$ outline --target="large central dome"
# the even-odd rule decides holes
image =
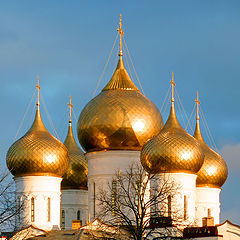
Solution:
[[[163,121],[160,112],[154,104],[141,93],[131,80],[124,66],[122,56],[120,55],[117,67],[111,79],[99,95],[90,101],[85,107],[81,113],[78,122],[78,135],[80,143],[86,151],[117,150],[140,150],[144,143],[159,133],[160,130],[163,125]]]

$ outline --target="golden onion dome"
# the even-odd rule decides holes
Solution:
[[[204,162],[201,168],[197,174],[197,178],[196,183],[198,187],[218,187],[220,188],[225,182],[227,178],[228,174],[228,168],[226,163],[222,157],[217,153],[210,148],[205,142],[203,138],[201,133],[199,120],[199,116],[197,113],[197,119],[195,131],[194,136],[197,139],[201,146],[204,152]]]
[[[39,101],[38,99],[36,115],[35,119],[31,127],[26,134],[14,143],[8,150],[6,159],[7,163],[7,167],[14,176],[37,175],[57,176],[61,177],[65,173],[67,169],[69,160],[68,151],[64,144],[62,143],[48,132],[43,123],[41,117],[39,106]]]
[[[197,173],[200,169],[203,163],[204,155],[199,143],[196,139],[189,134],[183,129],[178,121],[175,112],[174,103],[174,99],[172,96],[172,104],[170,114],[166,123],[163,128],[157,136],[153,138],[144,145],[141,154],[141,160],[142,164],[147,171],[152,173],[169,172],[176,172]]]
[[[69,153],[69,166],[67,172],[64,174],[62,184],[62,189],[87,189],[87,186],[88,164],[83,152],[77,144],[75,140],[73,135],[71,122],[71,118],[70,118],[68,131],[67,136],[64,142],[64,144],[67,148]],[[71,108],[72,106],[71,104],[70,111],[71,113]]]
[[[158,134],[163,125],[163,121],[160,112],[152,102],[142,94],[139,91],[130,78],[125,68],[122,57],[121,42],[121,35],[122,31],[120,26],[120,49],[118,65],[111,79],[103,89],[100,94],[91,100],[85,107],[80,114],[77,127],[79,142],[85,151],[118,150],[141,150],[144,143],[153,137]]]
[[[90,101],[85,107],[81,113],[78,122],[78,136],[81,146],[87,151],[116,150],[141,150],[141,148],[146,141],[158,134],[163,124],[163,121],[160,112],[154,104],[142,94],[138,90],[131,80],[124,66],[121,55],[116,69],[109,83],[105,87],[100,94]]]

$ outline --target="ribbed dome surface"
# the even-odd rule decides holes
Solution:
[[[176,117],[175,113],[174,104],[172,105],[169,117],[166,123],[163,128],[158,135],[146,143],[143,147],[141,154],[141,161],[146,170],[153,173],[166,172],[182,172],[197,173],[202,166],[203,162],[204,155],[199,143],[181,127]]]
[[[204,152],[205,157],[204,158],[204,162],[200,170],[197,174],[197,179],[196,183],[198,187],[218,187],[220,188],[225,182],[227,178],[228,174],[228,168],[225,161],[224,160],[221,156],[210,148],[205,142],[202,136],[200,128],[199,120],[197,120],[194,136],[200,143],[201,146]]]
[[[145,142],[158,134],[163,124],[162,118],[160,112],[154,104],[141,93],[131,80],[123,64],[122,56],[120,56],[117,67],[111,79],[99,95],[90,101],[85,107],[81,113],[78,122],[78,135],[79,141],[83,148],[87,151],[116,150],[140,150]]]
[[[64,174],[62,184],[62,189],[87,189],[87,182],[88,168],[88,164],[83,152],[77,144],[75,140],[73,135],[71,123],[70,123],[67,136],[64,142],[64,144],[67,148],[69,152],[69,159],[70,157],[69,166],[67,172]]]
[[[9,149],[7,155],[7,166],[10,171],[14,176],[35,175],[39,175],[62,176],[66,172],[68,165],[69,159],[68,152],[64,144],[50,134],[45,127],[42,121],[40,113],[39,106],[38,107],[36,113],[35,119],[31,127],[27,133],[21,138],[14,143]]]

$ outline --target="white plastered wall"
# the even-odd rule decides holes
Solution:
[[[67,190],[62,190],[61,209],[61,214],[64,209],[65,216],[64,223],[65,221],[64,227],[62,224],[62,229],[71,229],[72,227],[72,220],[78,220],[77,217],[77,212],[80,211],[80,220],[82,221],[82,225],[86,224],[88,220],[88,192],[87,190],[75,189],[65,189]],[[62,215],[61,217],[61,223],[63,222]]]
[[[220,195],[221,189],[219,188],[201,187],[197,187],[196,190],[196,225],[198,226],[202,226],[202,218],[208,216],[208,209],[211,209],[211,216],[214,217],[214,224],[219,224],[220,212]]]
[[[85,154],[88,161],[88,204],[91,220],[93,220],[97,217],[98,209],[98,205],[96,199],[96,195],[99,188],[107,188],[108,185],[112,180],[117,171],[120,170],[124,172],[133,162],[140,163],[140,151],[130,151],[117,150],[113,151],[92,152]],[[94,191],[95,193],[95,199],[94,196]]]
[[[169,192],[172,196],[171,192],[172,192],[174,196],[172,200],[171,201],[172,209],[172,213],[173,223],[185,226],[192,225],[194,224],[195,220],[195,212],[196,190],[196,177],[198,177],[194,174],[186,173],[160,173],[159,175],[158,173],[159,180],[159,184],[166,183],[174,183],[174,186],[171,191],[171,187]],[[184,218],[184,196],[186,196],[186,218]],[[167,213],[167,209],[166,207],[166,211]]]
[[[24,205],[19,217],[19,221],[17,222],[21,225],[18,227],[24,227],[28,225],[33,225],[41,229],[48,231],[54,229],[60,229],[60,201],[61,197],[60,186],[62,178],[58,177],[46,176],[24,176],[22,177],[17,177],[14,179],[16,184],[16,198],[20,200]],[[34,200],[34,221],[31,221],[31,201],[32,197]],[[50,220],[49,222],[48,215],[48,198],[50,198]]]

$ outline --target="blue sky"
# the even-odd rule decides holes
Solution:
[[[175,74],[176,87],[186,112],[190,116],[193,108],[197,90],[199,91],[201,104],[209,127],[218,148],[223,155],[229,166],[229,176],[222,192],[222,219],[228,218],[234,222],[240,224],[240,193],[236,190],[239,182],[240,130],[239,122],[240,118],[239,98],[240,80],[239,64],[240,56],[240,24],[240,1],[203,0],[195,1],[178,0],[160,1],[65,1],[0,1],[0,98],[2,111],[0,144],[1,164],[5,168],[5,154],[12,143],[34,92],[37,75],[40,76],[41,92],[52,120],[62,141],[65,137],[67,130],[67,100],[71,94],[77,119],[83,108],[91,98],[102,73],[116,36],[119,14],[123,13],[123,27],[128,47],[145,94],[149,98],[160,108],[168,90],[172,70]],[[116,47],[98,89],[98,93],[111,77],[117,54]],[[33,102],[18,136],[22,136],[31,123],[31,118],[34,107]],[[43,119],[48,129],[53,132],[46,115],[41,103]],[[169,107],[163,115],[165,121],[169,111]],[[138,85],[136,77],[133,77],[134,82]]]

